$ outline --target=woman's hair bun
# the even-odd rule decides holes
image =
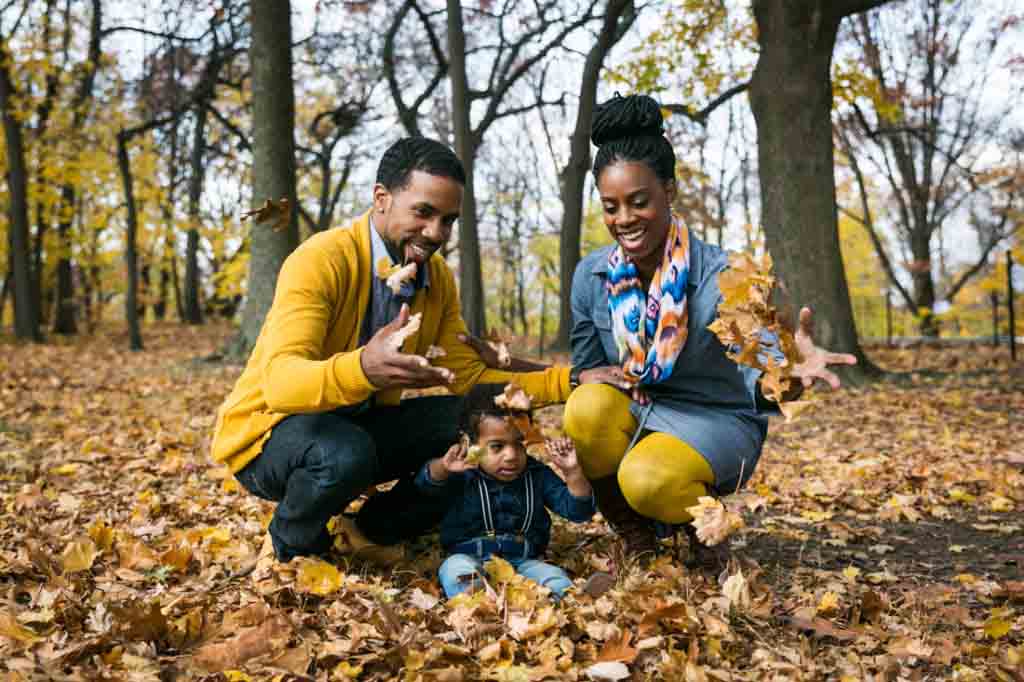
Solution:
[[[631,95],[624,97],[616,93],[614,97],[600,104],[595,108],[591,127],[591,141],[598,147],[618,139],[641,136],[662,136],[664,131],[661,109],[657,101],[646,95]]]

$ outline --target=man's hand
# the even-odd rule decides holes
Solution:
[[[838,389],[841,384],[839,377],[827,368],[831,364],[854,365],[858,363],[856,357],[850,354],[829,352],[815,345],[813,338],[813,315],[811,309],[807,307],[803,307],[800,312],[798,328],[794,336],[795,343],[804,360],[793,367],[792,376],[799,378],[804,387],[810,387],[816,378],[828,383],[832,389]]]
[[[573,441],[567,437],[548,440],[545,445],[552,462],[561,472],[570,491],[576,497],[584,497],[591,494],[592,489],[580,466]]]
[[[446,368],[432,366],[426,358],[418,355],[401,353],[389,339],[409,321],[409,305],[403,305],[397,318],[377,332],[364,347],[361,356],[361,366],[368,380],[378,389],[397,388],[424,388],[451,384],[454,379],[454,374]]]

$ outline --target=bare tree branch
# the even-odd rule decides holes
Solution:
[[[746,92],[749,88],[749,81],[732,86],[720,94],[699,111],[694,111],[689,105],[672,103],[662,105],[663,108],[668,110],[675,114],[682,114],[694,122],[702,126],[706,126],[708,117],[718,108],[727,102],[736,95]]]

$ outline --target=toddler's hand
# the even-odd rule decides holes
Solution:
[[[552,461],[561,471],[567,477],[581,471],[573,441],[567,437],[561,437],[563,438],[551,439],[546,442],[547,451]]]
[[[444,456],[441,461],[446,471],[450,473],[457,473],[476,468],[478,464],[467,460],[468,447],[462,441],[451,446]]]

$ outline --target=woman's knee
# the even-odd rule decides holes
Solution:
[[[573,391],[566,403],[563,423],[566,434],[576,441],[587,441],[602,433],[607,433],[611,427],[621,426],[620,422],[632,422],[633,418],[629,411],[630,400],[617,389],[605,384],[586,384],[578,387]]]
[[[627,502],[640,514],[662,521],[675,523],[690,520],[685,508],[693,504],[700,495],[706,493],[706,485],[714,482],[713,474],[706,460],[691,446],[667,434],[652,434],[644,439],[623,459],[618,472],[619,485]]]

